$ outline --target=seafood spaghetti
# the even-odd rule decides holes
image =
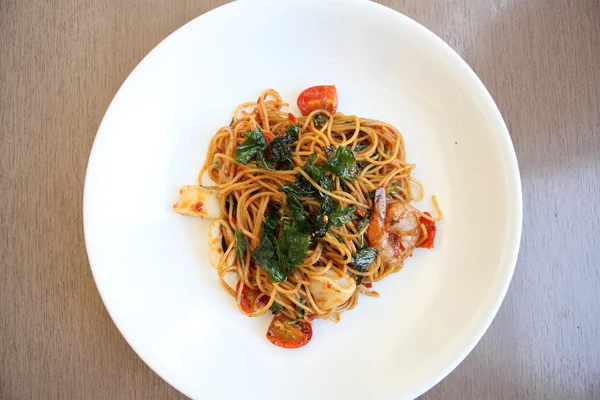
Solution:
[[[235,110],[231,124],[218,130],[211,141],[205,163],[200,171],[199,186],[184,186],[174,207],[177,213],[211,219],[209,243],[211,263],[218,273],[222,287],[236,299],[239,310],[250,318],[273,312],[274,317],[266,336],[276,346],[294,348],[304,346],[312,337],[312,321],[316,318],[338,321],[342,312],[355,308],[360,294],[377,296],[372,284],[403,268],[404,262],[416,248],[433,248],[437,222],[442,217],[434,195],[435,217],[412,206],[411,202],[421,200],[424,195],[423,186],[410,175],[415,166],[407,162],[403,137],[396,128],[387,123],[337,112],[338,95],[335,86],[316,86],[303,91],[296,102],[303,116],[297,117],[283,110],[288,106],[274,89],[265,90],[255,102],[243,103]],[[224,279],[230,273],[237,277],[237,286],[231,287]],[[215,183],[210,186],[201,186],[206,175]]]

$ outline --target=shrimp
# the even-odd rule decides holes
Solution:
[[[382,263],[390,267],[394,268],[402,266],[403,260],[410,255],[419,242],[422,233],[419,220],[419,216],[407,206],[401,203],[395,203],[388,206],[387,205],[385,188],[380,187],[375,190],[374,207],[370,219],[370,223],[367,230],[367,235],[370,245],[378,249]]]

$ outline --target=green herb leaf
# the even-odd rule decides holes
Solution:
[[[217,169],[220,168],[220,164],[218,162],[214,162],[213,165],[213,167]]]
[[[236,251],[238,259],[241,265],[243,265],[244,261],[244,257],[246,252],[247,246],[247,240],[245,236],[240,230],[236,228]]]
[[[313,235],[319,238],[324,237],[328,229],[329,223],[329,215],[333,206],[333,201],[329,196],[325,197],[320,205],[313,223]]]
[[[278,243],[279,250],[288,275],[296,270],[296,266],[303,263],[307,253],[309,244],[309,235],[305,233],[297,226],[293,226],[287,221],[285,221],[283,231]]]
[[[396,188],[401,186],[397,183],[394,183],[391,188],[389,192],[388,193],[388,194],[393,195],[393,194],[397,194]]]
[[[355,146],[353,151],[357,153],[362,151],[369,147],[369,144],[365,144],[361,143]]]
[[[290,210],[292,214],[292,218],[297,224],[305,220],[304,208],[299,198],[299,197],[291,186],[286,185],[278,189],[283,192],[287,195],[287,206]]]
[[[353,255],[351,260],[350,265],[354,265],[358,271],[362,272],[366,272],[367,266],[373,262],[378,254],[378,250],[373,247],[368,247],[362,249],[358,251]]]
[[[261,240],[266,236],[276,236],[277,232],[281,225],[280,211],[283,207],[282,203],[276,202],[270,202],[268,206],[267,211],[263,218],[263,224],[260,235]]]
[[[332,177],[326,174],[324,170],[322,165],[313,165],[317,157],[316,153],[313,153],[308,159],[306,164],[302,169],[317,183],[327,191],[331,191],[333,186],[333,181]],[[328,197],[319,191],[315,188],[313,188],[314,192],[321,197]],[[308,182],[302,177],[304,181]]]
[[[233,126],[234,122],[234,117],[232,117],[230,124],[230,126]]]
[[[270,309],[272,312],[274,314],[279,311],[281,311],[285,309],[283,306],[276,302],[273,302],[273,303],[270,308]]]
[[[302,168],[315,182],[328,191],[332,191],[333,181],[332,177],[324,172],[322,165],[314,165],[317,156],[314,152],[308,159],[306,163]],[[284,186],[285,189],[279,189],[285,192],[292,192],[299,197],[328,197],[318,190],[301,174],[297,174],[296,177],[295,182],[289,183]]]
[[[285,128],[286,135],[291,137],[295,140],[298,140],[299,135],[301,127],[300,128],[300,124],[295,124],[297,125],[290,125]]]
[[[292,132],[292,134],[287,134],[282,136],[278,136],[274,138],[270,145],[270,151],[273,162],[278,163],[285,169],[289,170],[293,169],[292,152],[292,148],[291,146],[295,140],[296,141],[298,136]]]
[[[286,280],[288,275],[296,270],[296,266],[303,263],[308,250],[310,237],[306,223],[302,205],[298,199],[298,203],[302,209],[301,216],[297,215],[298,220],[294,226],[288,220],[284,221],[283,230],[280,238],[276,239],[276,235],[281,225],[281,220],[279,206],[273,202],[269,204],[268,210],[265,216],[260,236],[261,240],[259,245],[252,253],[252,258],[257,265],[269,274],[269,277],[272,282],[281,282]],[[288,197],[288,208],[289,206],[290,197]],[[293,194],[291,198],[297,199]]]
[[[319,126],[323,124],[329,120],[329,118],[327,115],[320,113],[316,115],[313,118],[315,126]]]
[[[252,253],[252,257],[255,263],[262,269],[269,274],[269,279],[273,282],[281,282],[287,280],[287,272],[285,267],[281,264],[279,250],[277,243],[276,234],[281,224],[277,204],[269,203],[268,209],[263,219],[263,224],[260,235],[261,242]]]
[[[252,253],[252,257],[255,263],[269,275],[270,282],[282,282],[286,280],[288,275],[285,267],[281,264],[280,259],[279,251],[275,237],[266,235],[262,238],[260,243]]]
[[[356,206],[352,205],[347,207],[343,207],[342,205],[336,203],[332,208],[331,213],[329,217],[329,228],[339,227],[344,225],[348,222],[352,220],[354,212],[356,211]]]
[[[361,161],[356,163],[357,171],[358,172],[359,172],[366,168],[370,163],[366,161]]]
[[[333,228],[342,226],[353,219],[353,215],[356,210],[356,206],[344,207],[338,203],[334,203],[330,197],[326,197],[319,206],[316,216],[313,221],[313,235],[319,238],[325,236],[328,230]]]
[[[248,138],[235,149],[235,159],[242,164],[247,164],[251,161],[259,158],[267,147],[267,143],[260,128],[256,128],[250,132],[246,132],[242,134]]]
[[[322,176],[323,174],[323,170],[319,166],[315,166],[314,164],[316,160],[318,154],[314,153],[308,157],[306,164],[301,168],[311,177],[311,178],[317,182],[319,182],[319,180]]]
[[[354,156],[350,147],[346,146],[338,146],[333,154],[333,148],[329,147],[325,148],[328,159],[328,163],[322,164],[322,168],[342,178],[352,180],[356,180],[356,165]]]
[[[257,167],[263,169],[267,170],[271,170],[271,171],[275,169],[275,163],[264,156],[264,153],[260,153],[257,157],[257,161],[256,163]]]
[[[358,222],[357,227],[357,231],[359,231],[359,232],[368,224],[370,219],[371,212],[370,210],[365,213],[365,217],[361,218]]]

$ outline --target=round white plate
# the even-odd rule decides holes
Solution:
[[[422,394],[449,373],[471,350],[489,326],[507,290],[517,257],[522,215],[521,189],[517,162],[508,131],[494,102],[476,75],[454,51],[424,27],[402,15],[377,4],[360,0],[306,0],[300,1],[242,0],[211,11],[187,24],[159,44],[130,75],[113,100],[98,131],[88,165],[84,197],[85,234],[90,263],[100,293],[113,320],[131,346],[149,366],[174,387],[193,398],[295,399],[326,398],[410,399]],[[212,134],[228,123],[237,104],[257,98],[262,89],[275,88],[293,106],[300,91],[317,84],[337,84],[340,112],[383,120],[397,126],[405,137],[409,161],[418,164],[413,176],[422,181],[429,195],[436,193],[444,213],[433,251],[418,250],[405,264],[405,269],[374,285],[381,298],[361,297],[357,308],[342,315],[341,322],[315,321],[313,340],[304,348],[289,351],[271,345],[264,336],[271,317],[250,319],[238,312],[234,300],[221,289],[207,254],[207,221],[177,215],[171,210],[181,185],[194,184]],[[429,197],[419,207],[433,209]]]

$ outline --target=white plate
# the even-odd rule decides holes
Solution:
[[[427,29],[399,13],[368,1],[306,0],[299,2],[268,0],[246,0],[223,6],[190,22],[163,41],[134,70],[114,98],[99,129],[89,161],[84,194],[85,235],[90,262],[100,294],[117,327],[140,357],[165,380],[192,398],[296,399],[321,398],[414,398],[441,380],[468,354],[489,326],[507,290],[517,257],[522,215],[522,202],[518,166],[507,129],[494,102],[475,74],[456,53]],[[181,185],[194,183],[212,135],[220,126],[228,124],[236,104],[257,98],[264,88],[275,88],[293,105],[301,89],[314,85],[334,83],[339,89],[339,111],[390,122],[404,132],[409,160],[418,164],[414,175],[424,183],[428,195],[436,194],[444,213],[433,250],[416,252],[400,272],[375,285],[380,299],[361,297],[357,308],[344,314],[340,323],[315,321],[313,340],[304,349],[284,350],[271,345],[264,337],[270,317],[251,319],[239,313],[233,300],[221,289],[207,255],[207,222],[174,214],[171,207]],[[432,209],[429,199],[420,207]]]

